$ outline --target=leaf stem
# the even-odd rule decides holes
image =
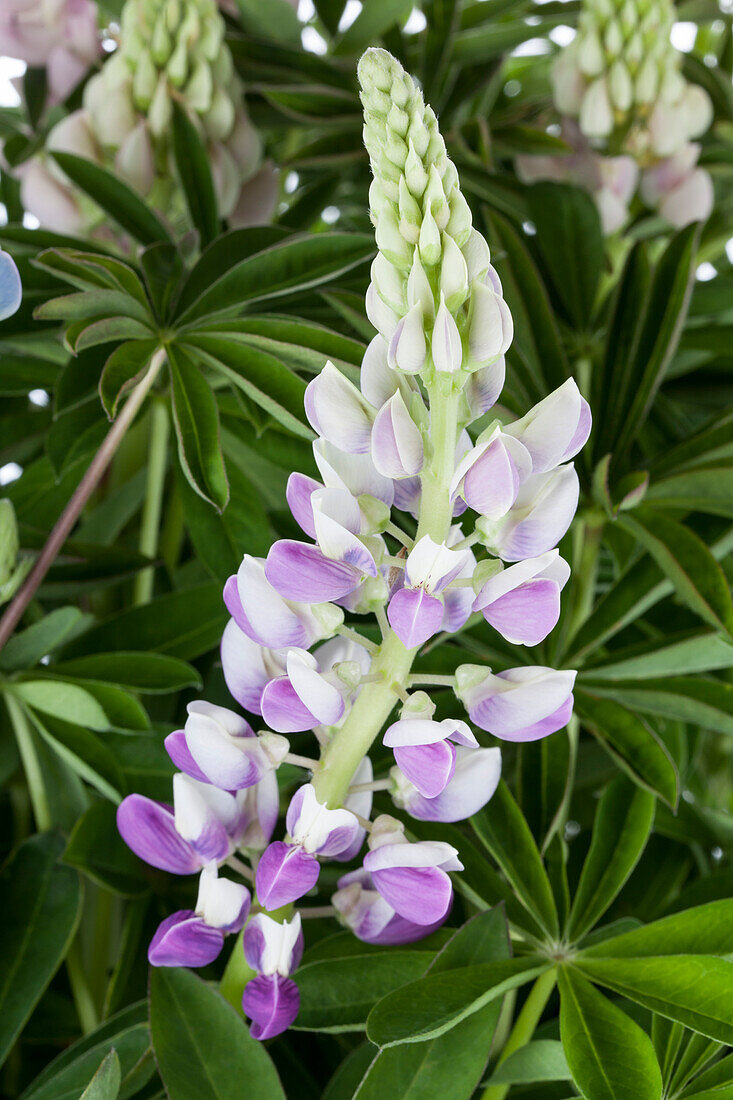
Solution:
[[[498,1068],[508,1057],[530,1041],[539,1023],[557,981],[557,972],[554,967],[538,976],[515,1022],[511,1032],[502,1050],[497,1063]],[[489,1085],[482,1094],[481,1100],[503,1100],[509,1091],[511,1085]]]
[[[99,1022],[93,996],[87,980],[87,972],[82,958],[80,942],[77,936],[72,943],[66,957],[66,966],[75,1006],[83,1034],[86,1035],[95,1030]]]
[[[133,421],[145,398],[155,381],[165,360],[165,350],[161,347],[153,354],[147,372],[131,393],[51,532],[31,572],[0,620],[0,650],[5,645],[76,523],[91,495],[101,480],[123,437]]]
[[[151,559],[158,553],[159,532],[166,476],[169,430],[169,418],[165,403],[161,400],[154,400],[150,410],[150,431],[145,500],[142,513],[139,546],[140,552]],[[140,571],[135,578],[133,604],[137,606],[149,603],[153,592],[155,566],[151,565]]]

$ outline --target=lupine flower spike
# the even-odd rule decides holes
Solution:
[[[454,823],[480,810],[495,792],[501,772],[500,740],[531,741],[563,728],[571,716],[574,673],[525,664],[513,669],[463,665],[450,680],[455,703],[441,720],[428,691],[415,690],[411,669],[420,647],[441,632],[456,633],[475,612],[514,645],[536,645],[554,628],[570,569],[556,550],[578,503],[578,479],[571,462],[590,432],[590,411],[572,379],[513,424],[496,419],[476,438],[469,428],[499,398],[513,326],[486,241],[475,228],[432,111],[400,64],[383,50],[370,49],[359,62],[365,141],[373,169],[370,201],[378,248],[365,308],[377,331],[363,358],[360,389],[328,362],[306,390],[306,414],[318,437],[312,446],[321,481],[293,472],[286,499],[304,537],[275,542],[264,561],[247,556],[224,589],[229,615],[220,655],[229,692],[250,717],[202,702],[192,703],[184,728],[169,735],[165,745],[177,767],[172,808],[132,794],[119,807],[119,827],[129,846],[149,863],[177,874],[201,874],[197,908],[176,914],[161,926],[150,952],[153,965],[198,965],[218,953],[225,935],[241,926],[250,898],[216,873],[226,865],[255,885],[243,938],[245,957],[257,974],[245,988],[243,1004],[256,1038],[267,1039],[290,1025],[298,1012],[298,992],[293,977],[303,948],[298,903],[317,886],[323,860],[357,861],[338,881],[331,911],[359,938],[370,943],[403,944],[427,935],[446,919],[452,906],[452,874],[461,870],[460,852],[448,842],[412,840],[409,819]],[[272,840],[277,818],[277,769],[284,760],[310,773],[289,798],[284,834]],[[374,780],[368,751],[379,735],[395,757],[389,774]],[[373,791],[387,789],[401,817],[371,817]],[[313,759],[290,752],[289,734],[313,731]],[[378,645],[358,631],[358,622],[375,618],[382,637]],[[446,683],[421,672],[420,684]]]
[[[709,95],[700,85],[689,83],[682,72],[682,55],[673,46],[670,35],[677,17],[672,0],[583,0],[576,38],[558,54],[552,73],[555,106],[562,117],[562,136],[574,151],[569,156],[547,157],[522,156],[517,159],[517,170],[526,183],[541,179],[569,180],[593,192],[606,233],[619,229],[628,219],[628,205],[638,187],[642,201],[676,227],[707,218],[712,210],[713,190],[710,174],[697,164],[701,146],[695,140],[707,131],[714,115]]]

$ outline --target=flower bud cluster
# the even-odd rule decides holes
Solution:
[[[640,198],[676,227],[707,218],[713,206],[712,184],[708,173],[697,165],[700,146],[693,141],[709,128],[714,114],[709,96],[701,86],[687,82],[681,71],[682,56],[674,47],[669,36],[676,18],[672,0],[583,0],[576,38],[558,54],[552,73],[554,102],[563,119],[563,136],[574,152],[568,157],[519,157],[518,172],[526,182],[539,178],[565,179],[585,187],[595,196],[606,233],[618,229],[628,218],[628,206],[640,180]]]
[[[119,807],[119,828],[131,848],[150,863],[181,874],[249,857],[257,897],[243,939],[248,962],[260,975],[245,988],[244,1007],[261,1039],[289,1025],[299,1005],[291,974],[299,956],[291,907],[317,886],[322,861],[350,862],[332,899],[332,911],[357,937],[371,943],[406,943],[426,935],[447,918],[452,902],[451,874],[462,869],[459,852],[446,841],[412,841],[404,819],[381,813],[371,820],[374,791],[388,794],[403,818],[454,823],[480,810],[494,794],[502,771],[498,741],[532,741],[562,728],[571,716],[575,673],[528,664],[495,672],[485,666],[463,665],[451,677],[410,673],[419,649],[441,632],[456,633],[475,612],[514,645],[537,645],[556,624],[569,569],[556,548],[572,519],[578,500],[578,479],[571,461],[591,431],[589,407],[571,379],[513,424],[497,419],[473,437],[467,429],[497,401],[512,324],[485,241],[472,224],[433,117],[411,80],[388,53],[370,49],[360,65],[368,147],[374,168],[373,213],[379,249],[366,306],[378,332],[364,353],[359,386],[329,362],[308,386],[305,399],[319,480],[295,471],[287,482],[287,504],[304,537],[275,541],[264,561],[247,555],[223,591],[230,618],[222,637],[221,660],[227,687],[238,704],[268,728],[258,733],[233,712],[201,702],[190,705],[187,726],[165,742],[177,768],[173,810],[131,795]],[[275,774],[282,761],[311,773],[289,798],[283,838],[271,840],[277,814]],[[368,749],[379,735],[395,764],[375,780]],[[436,703],[419,684],[453,689],[447,717],[436,718]],[[318,759],[289,752],[289,739],[311,731]],[[185,919],[210,925],[205,904]]]
[[[170,135],[175,102],[183,106],[206,146],[221,215],[240,225],[269,219],[277,192],[271,167],[262,165],[262,142],[247,113],[241,83],[235,72],[231,53],[224,40],[225,25],[215,0],[127,0],[121,14],[118,47],[84,89],[83,106],[53,127],[46,142],[48,150],[73,153],[108,167],[173,220],[185,219],[184,207],[172,159]],[[52,161],[35,157],[21,172],[25,206],[50,228],[85,233],[97,227],[100,215],[92,202],[82,197]]]

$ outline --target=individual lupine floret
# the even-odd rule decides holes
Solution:
[[[486,547],[504,561],[516,562],[531,557],[539,556],[557,545],[566,532],[576,511],[579,497],[579,480],[573,465],[568,464],[545,473],[530,476],[521,486],[513,505],[503,518],[495,521],[485,517],[479,519],[476,526]]]
[[[359,829],[359,822],[353,813],[346,809],[331,810],[318,802],[312,784],[306,784],[297,791],[290,803],[286,818],[289,842],[275,841],[265,850],[258,864],[256,878],[257,895],[260,902],[266,909],[275,910],[300,898],[316,884],[321,869],[316,856],[334,857],[352,846]]]
[[[503,569],[495,567],[495,562],[487,562],[488,569],[476,572],[474,582],[478,588],[472,611],[481,612],[488,623],[508,641],[515,644],[536,645],[544,640],[557,623],[560,612],[560,594],[570,576],[570,568],[555,548],[535,558],[529,558]]]
[[[389,772],[394,784],[389,792],[395,804],[415,818],[421,820],[450,823],[464,820],[476,813],[488,803],[495,792],[501,776],[501,751],[496,747],[466,747],[458,745],[456,749],[455,764],[453,775],[441,792],[433,797],[427,797],[411,782],[400,768],[396,766]]]
[[[429,717],[404,717],[405,711],[403,707],[403,717],[386,729],[383,741],[384,745],[393,749],[396,764],[405,777],[427,798],[434,798],[444,790],[454,776],[457,756],[456,745],[478,748],[478,743],[468,724],[464,720],[446,719],[438,722]]]
[[[247,925],[243,938],[243,950],[248,965],[259,974],[245,986],[242,1002],[243,1011],[252,1020],[251,1035],[260,1040],[271,1038],[287,1029],[297,1016],[299,1008],[299,992],[295,983],[289,976],[299,965],[303,951],[303,939],[300,916],[297,912],[292,920],[279,922],[260,912]]]
[[[390,624],[404,645],[411,648],[421,645],[441,629],[445,613],[444,592],[453,580],[457,579],[465,568],[467,561],[467,551],[454,550],[443,544],[437,544],[429,535],[425,535],[415,545],[406,558],[404,572],[404,584],[391,597],[387,611]]]
[[[573,703],[572,693],[576,672],[569,670],[558,671],[538,666],[525,666],[494,674],[484,666],[462,665],[456,671],[456,693],[467,708],[472,721],[481,728],[503,740],[522,742],[538,740],[566,726],[572,713]]]
[[[200,700],[187,704],[188,717],[183,731],[176,731],[166,739],[166,746],[172,758],[176,755],[183,761],[180,744],[181,734],[185,742],[185,748],[198,773],[192,777],[230,791],[251,787],[260,782],[266,773],[277,768],[289,750],[289,743],[285,737],[264,730],[259,736],[255,734],[248,722],[228,709]]]
[[[364,859],[364,869],[368,872],[377,891],[400,916],[414,924],[431,926],[445,918],[451,906],[453,893],[452,885],[448,872],[462,870],[463,866],[458,857],[458,851],[452,845],[438,841],[422,841],[411,843],[406,840],[402,824],[388,815],[380,815],[373,824],[368,843],[370,849]]]
[[[212,861],[204,866],[200,874],[198,895],[195,910],[180,910],[165,919],[156,930],[148,950],[148,959],[153,966],[180,966],[195,967],[207,965],[217,958],[223,946],[226,935],[239,932],[246,922],[251,902],[250,892],[243,885],[218,876],[216,863]]]
[[[399,915],[374,887],[371,874],[363,867],[346,874],[338,880],[338,890],[332,896],[331,901],[341,922],[359,939],[367,943],[383,945],[398,945],[414,942],[427,936],[444,922],[442,917],[431,925],[413,923]]]
[[[65,99],[80,82],[91,66],[95,64],[101,52],[97,4],[90,0],[23,0],[3,0],[0,16],[0,55],[21,59],[31,67],[45,67],[50,99],[53,104]]]

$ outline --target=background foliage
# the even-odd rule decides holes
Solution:
[[[0,913],[0,1091],[23,1100],[196,1098],[254,1098],[489,1097],[725,1100],[733,1095],[733,783],[733,623],[729,552],[733,542],[733,416],[730,411],[733,272],[724,247],[733,235],[730,179],[733,148],[733,39],[730,15],[705,0],[679,4],[679,19],[698,25],[684,71],[712,95],[717,116],[701,157],[715,179],[717,203],[709,223],[672,233],[659,219],[638,213],[625,233],[604,241],[591,197],[567,184],[520,185],[512,170],[514,154],[564,148],[547,129],[550,32],[577,19],[576,2],[424,0],[424,29],[404,30],[412,2],[371,3],[342,31],[343,0],[319,0],[305,30],[286,3],[240,1],[227,35],[253,116],[284,176],[282,200],[273,226],[230,230],[218,217],[205,152],[183,114],[175,119],[174,146],[191,225],[183,237],[107,170],[63,153],[56,160],[130,240],[126,254],[24,225],[18,190],[9,173],[0,182],[8,216],[0,240],[21,268],[25,292],[22,310],[0,326],[0,465],[19,474],[1,489],[17,513],[22,559],[40,549],[104,436],[121,400],[162,345],[168,365],[0,660],[0,836],[5,862]],[[227,701],[216,648],[226,618],[220,587],[242,558],[294,533],[283,495],[289,470],[313,471],[302,393],[326,357],[355,378],[370,331],[362,306],[374,244],[367,216],[368,163],[362,145],[354,60],[381,41],[418,77],[439,118],[476,221],[488,237],[516,325],[503,400],[517,414],[573,374],[592,405],[595,428],[579,463],[584,496],[562,553],[574,563],[559,627],[536,651],[512,646],[476,621],[429,654],[430,668],[448,672],[469,659],[500,669],[524,663],[578,668],[576,715],[567,731],[526,746],[505,746],[504,783],[470,825],[438,830],[459,848],[465,864],[448,928],[409,948],[370,948],[325,922],[310,921],[297,1028],[264,1048],[214,989],[221,972],[148,971],[145,950],[155,924],[177,904],[178,882],[136,860],[115,832],[114,807],[131,790],[164,800],[173,770],[162,743],[196,693]],[[0,131],[17,162],[43,142],[46,114],[18,107],[0,113]],[[409,820],[413,836],[431,837],[433,826]],[[323,868],[324,901],[337,872]],[[279,772],[286,795],[294,775]]]

